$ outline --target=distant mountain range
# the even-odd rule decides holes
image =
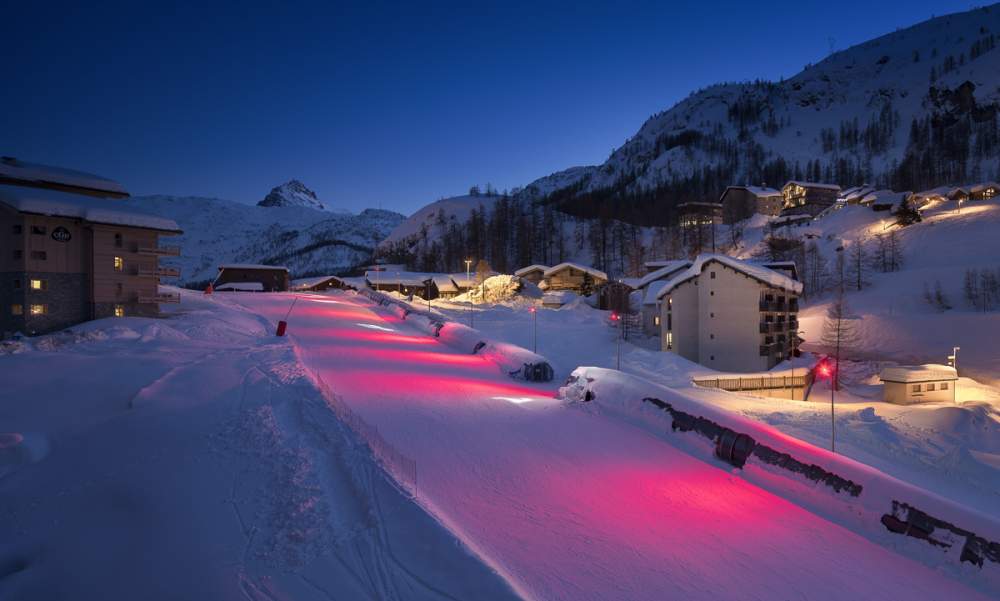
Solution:
[[[163,242],[181,246],[182,254],[178,259],[164,259],[163,263],[181,268],[181,283],[200,284],[215,277],[219,265],[228,262],[278,264],[288,266],[293,277],[347,272],[370,259],[375,246],[406,218],[402,214],[369,208],[358,214],[325,211],[300,204],[303,194],[294,180],[268,194],[273,204],[256,206],[215,198],[159,196],[132,197],[126,200],[151,212],[175,220],[185,232],[180,236]]]
[[[554,260],[552,256],[593,256],[608,244],[606,224],[596,229],[601,240],[590,240],[592,221],[621,221],[640,226],[668,226],[676,221],[675,206],[688,201],[716,201],[729,184],[765,184],[776,187],[794,179],[915,191],[945,185],[1000,178],[1000,49],[1000,4],[932,19],[832,54],[787,80],[719,84],[695,92],[671,108],[651,117],[601,165],[574,167],[533,181],[498,205],[495,197],[457,197],[434,202],[407,219],[384,243],[396,260],[419,261],[464,253],[493,257],[494,264]],[[498,229],[470,222],[470,216],[482,222],[503,222]],[[505,226],[516,230],[497,244]],[[502,207],[504,215],[493,217],[493,207]],[[616,243],[629,243],[624,233]]]
[[[268,195],[256,205],[263,207],[302,207],[323,210],[327,208],[318,198],[315,192],[310,189],[298,180],[293,179],[272,189]]]

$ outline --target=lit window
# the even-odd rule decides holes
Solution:
[[[38,291],[47,290],[47,281],[39,279],[30,279],[30,289]]]
[[[11,311],[12,315],[23,315],[23,305],[19,304],[14,304],[12,305],[11,306]]]
[[[125,306],[117,303],[114,307],[114,317],[125,317]]]
[[[119,272],[123,271],[124,267],[124,261],[122,257],[114,256],[114,270]]]
[[[921,392],[921,385],[919,384],[916,384],[912,385],[912,392]]]
[[[654,316],[654,324],[655,326],[659,326],[660,324],[660,317],[658,316]]]
[[[41,304],[31,304],[30,307],[30,315],[43,315],[48,314],[47,305]]]
[[[667,348],[668,350],[673,348],[673,339],[672,332],[668,331],[667,336]]]
[[[934,391],[936,388],[934,383],[928,383],[926,386],[926,391]]]

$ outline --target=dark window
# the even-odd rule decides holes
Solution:
[[[712,312],[711,314],[710,312],[710,317],[713,318],[714,318],[714,312]]]
[[[667,328],[668,330],[672,330],[672,313],[668,311],[667,320]]]
[[[765,339],[765,344],[769,345],[773,343],[775,341],[774,340],[773,336],[766,336]]]
[[[120,248],[123,246],[123,238],[121,233],[116,233],[114,237],[115,243],[115,247]]]
[[[715,357],[714,359],[714,355],[711,355],[710,358],[710,360],[714,361]]]
[[[117,283],[116,286],[116,295],[120,297],[123,293],[123,284],[121,283]]]
[[[23,256],[23,251],[21,250],[14,250],[13,253],[13,259],[18,260],[22,258]]]
[[[714,291],[710,291],[710,296],[714,296]]]
[[[713,339],[714,341],[714,334],[710,334],[710,339]]]
[[[20,289],[21,287],[21,280],[17,279],[13,279],[13,288],[16,289]]]
[[[14,234],[18,235],[23,233],[23,230],[22,225],[18,224],[14,224],[16,225],[13,225],[13,234]]]
[[[712,271],[710,273],[710,279],[715,279],[716,277],[716,272]]]
[[[44,235],[48,232],[46,226],[33,225],[31,228],[31,233],[37,235]]]
[[[31,251],[31,259],[38,260],[47,260],[47,251]]]

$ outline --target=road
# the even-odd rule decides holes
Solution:
[[[728,472],[722,466],[690,456],[649,433],[607,417],[579,410],[554,398],[556,385],[531,385],[502,376],[496,366],[476,356],[462,354],[380,312],[363,299],[347,294],[301,296],[289,320],[289,333],[304,363],[392,444],[417,462],[420,502],[527,598],[553,600],[642,599],[888,599],[986,598],[964,584],[811,513]],[[240,295],[238,302],[276,322],[287,311],[292,295]]]

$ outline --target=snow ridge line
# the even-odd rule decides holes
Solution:
[[[399,318],[410,321],[413,325],[442,342],[461,351],[479,355],[497,364],[505,374],[513,378],[542,382],[552,381],[555,372],[546,358],[524,348],[508,343],[496,341],[486,337],[479,331],[449,319],[439,314],[415,308],[408,304],[372,290],[360,290],[355,293],[364,296],[376,305],[393,310]]]

